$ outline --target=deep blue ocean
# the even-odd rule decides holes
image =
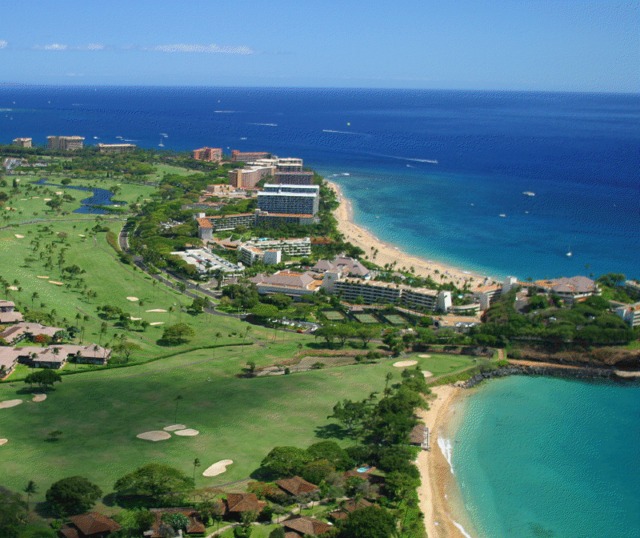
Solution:
[[[183,151],[206,145],[231,149],[271,151],[281,156],[300,156],[307,165],[339,182],[354,203],[356,220],[370,228],[377,236],[415,254],[498,277],[512,274],[520,278],[620,272],[640,278],[640,95],[397,90],[238,89],[226,88],[117,88],[1,86],[0,91],[0,142],[7,143],[17,136],[29,136],[42,145],[50,134],[83,135],[87,143],[129,141],[141,146]]]

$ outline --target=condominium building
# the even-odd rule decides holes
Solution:
[[[220,162],[223,156],[221,148],[216,148],[204,147],[197,149],[193,150],[192,155],[195,160],[210,162]]]
[[[488,285],[480,287],[473,291],[472,295],[475,300],[480,304],[480,308],[484,311],[488,309],[495,299],[495,298],[499,296],[503,286],[497,285]]]
[[[302,172],[303,168],[303,160],[300,158],[293,158],[277,158],[277,167],[278,171],[285,172]]]
[[[238,150],[232,150],[231,157],[232,162],[248,162],[255,161],[261,159],[267,159],[271,157],[271,154],[268,152],[242,152]]]
[[[317,214],[319,206],[319,186],[313,185],[278,185],[268,184],[264,186],[263,191],[258,193],[258,208],[263,211],[273,214],[309,214],[313,216]]]
[[[32,146],[32,138],[14,138],[12,142],[13,145],[25,148],[31,148]]]
[[[309,237],[304,238],[286,239],[261,239],[253,240],[244,244],[246,245],[256,247],[262,250],[279,250],[290,256],[307,256],[311,254],[311,241]]]
[[[239,246],[238,251],[238,260],[247,266],[251,266],[256,263],[261,262],[266,265],[275,265],[281,262],[282,251],[273,249],[266,250],[247,244]]]
[[[100,153],[124,153],[133,151],[138,147],[134,144],[108,144],[98,143],[97,146]]]
[[[247,166],[247,167],[236,169],[229,171],[229,182],[233,187],[241,189],[254,189],[260,181],[268,177],[273,176],[276,170],[275,166]]]
[[[332,283],[333,287],[333,292],[347,302],[362,302],[366,304],[381,303],[399,303],[402,293],[402,289],[400,285],[378,281],[366,281],[362,280],[345,278],[336,280]],[[329,281],[330,276],[326,276],[327,280]]]
[[[274,181],[276,184],[299,185],[313,185],[314,175],[312,171],[287,171],[285,172],[277,171],[274,176]]]
[[[317,223],[318,218],[311,214],[289,213],[275,213],[273,214],[258,210],[256,213],[256,225],[264,225],[272,227],[276,227],[287,224],[306,225]]]
[[[47,148],[51,150],[66,151],[73,151],[78,150],[83,148],[84,137],[78,136],[47,136]]]

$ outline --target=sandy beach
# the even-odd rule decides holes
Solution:
[[[339,230],[347,241],[362,249],[369,260],[381,266],[396,263],[396,268],[409,270],[412,266],[417,275],[430,277],[437,282],[452,282],[461,289],[468,280],[472,291],[482,285],[492,283],[493,279],[441,263],[428,260],[407,254],[394,245],[383,242],[368,230],[354,223],[351,203],[344,195],[340,187],[335,183],[325,180],[330,187],[336,192],[340,204],[334,214],[337,221]]]
[[[456,485],[448,463],[438,444],[438,435],[450,412],[450,408],[464,389],[457,388],[451,385],[444,385],[432,388],[432,392],[435,397],[430,403],[430,410],[420,410],[418,416],[430,430],[431,436],[430,443],[431,451],[421,451],[416,461],[421,477],[421,485],[418,491],[420,508],[424,515],[427,534],[430,538],[465,537],[452,518],[447,500],[447,491]]]

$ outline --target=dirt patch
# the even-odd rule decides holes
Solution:
[[[183,429],[175,431],[175,435],[182,436],[190,437],[199,435],[200,432],[197,430],[189,428],[185,429]]]
[[[206,477],[213,477],[221,474],[225,472],[228,465],[234,464],[233,460],[225,459],[226,460],[221,460],[215,463],[206,469],[202,474]]]
[[[134,296],[127,296],[126,298],[128,301],[135,302],[139,301],[139,298]]]
[[[171,434],[167,432],[163,431],[148,431],[137,435],[136,437],[143,440],[146,440],[155,442],[165,440],[171,438]]]
[[[47,395],[45,394],[35,394],[32,399],[33,402],[41,402],[47,399]]]
[[[173,424],[175,425],[170,425],[163,428],[164,431],[172,432],[178,430],[182,430],[187,428],[186,425],[180,424]]]
[[[407,360],[403,361],[399,361],[393,364],[394,367],[401,368],[406,367],[413,366],[417,364],[417,361],[413,360]]]
[[[9,400],[1,402],[0,403],[0,409],[9,408],[14,407],[23,403],[23,400],[19,399],[12,399],[14,400]]]

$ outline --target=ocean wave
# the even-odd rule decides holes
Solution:
[[[230,114],[235,113],[238,111],[232,110],[214,110],[214,113],[219,113]]]
[[[472,536],[466,531],[462,525],[457,522],[453,520],[452,521],[453,525],[459,530],[464,537],[468,538],[472,538]]]
[[[362,136],[366,136],[366,133],[355,132],[349,131],[344,131],[327,129],[323,129],[322,132],[326,133],[337,134],[353,135]]]
[[[274,123],[263,123],[253,122],[249,122],[250,125],[264,126],[273,127],[278,127],[278,124]]]
[[[453,468],[452,462],[453,444],[451,440],[446,438],[438,437],[437,443],[441,451],[449,465],[452,474],[455,474]]]
[[[8,108],[0,108],[0,112],[12,112],[13,110],[14,109]]]

